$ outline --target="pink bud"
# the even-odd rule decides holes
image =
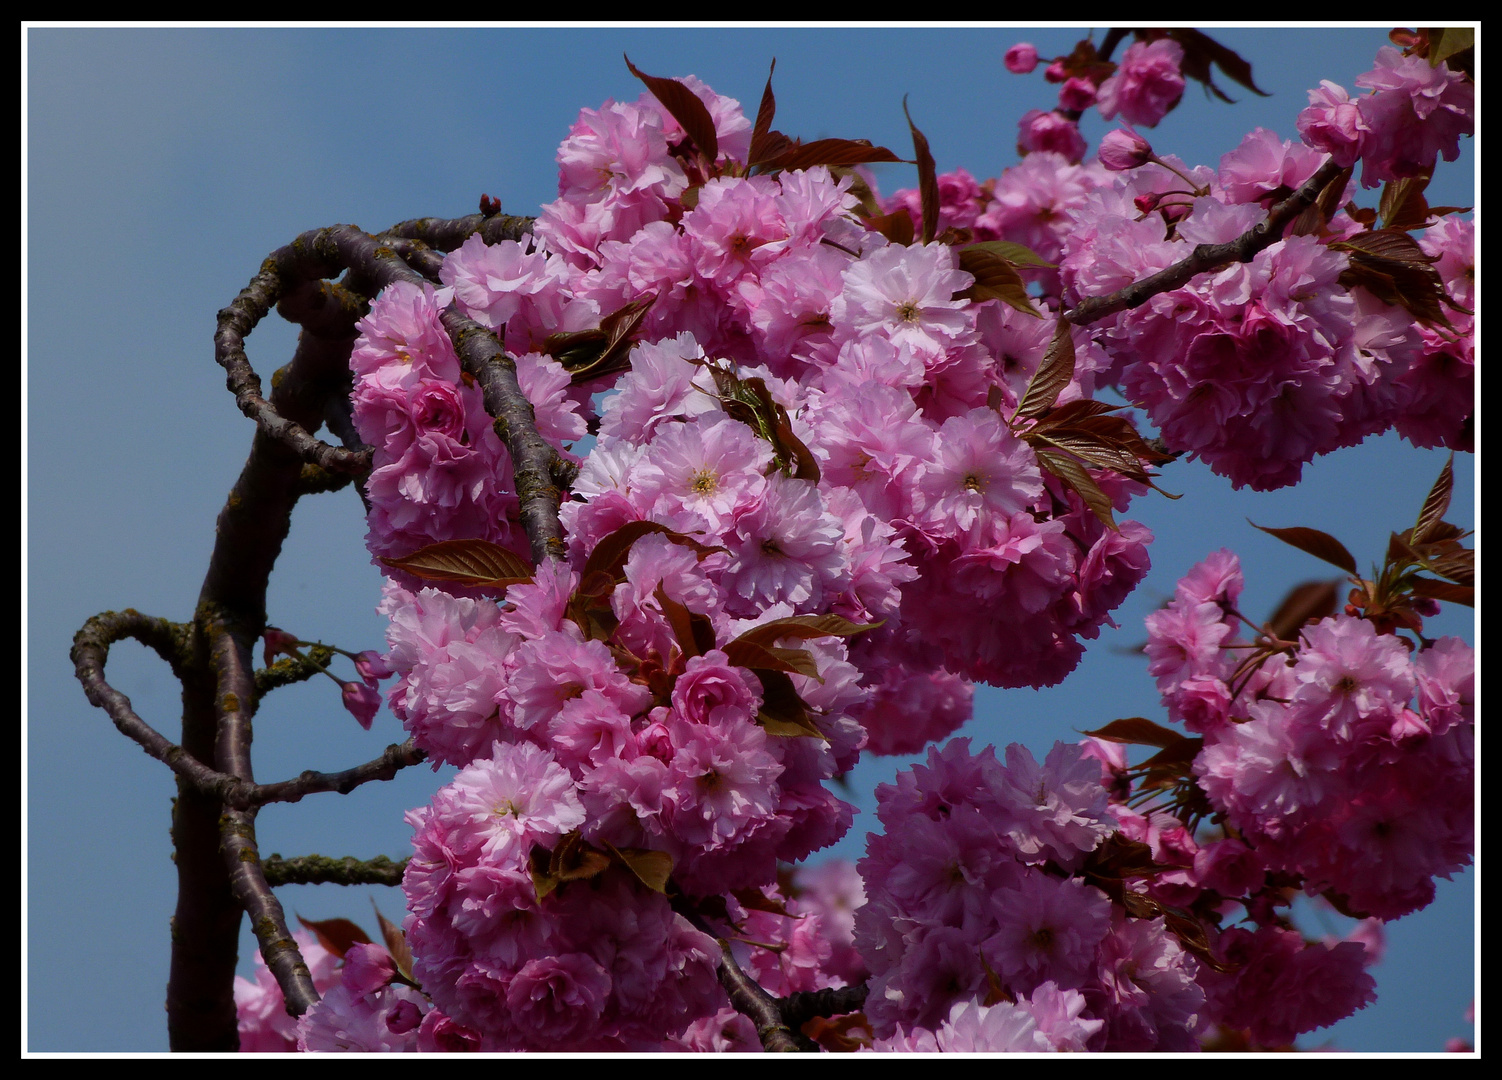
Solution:
[[[1089,79],[1076,76],[1068,79],[1060,89],[1059,104],[1060,109],[1078,112],[1085,110],[1095,103],[1097,95],[1095,84]]]
[[[1098,151],[1098,158],[1104,167],[1113,171],[1124,171],[1140,167],[1153,158],[1152,146],[1129,126],[1110,131],[1102,138]]]
[[[1062,60],[1054,60],[1045,70],[1045,80],[1052,83],[1063,83],[1069,76],[1067,68]]]
[[[381,703],[380,695],[375,689],[362,683],[343,683],[343,705],[356,719],[364,729],[369,730]]]
[[[1008,71],[1015,74],[1029,74],[1036,68],[1038,61],[1038,53],[1036,48],[1028,43],[1018,43],[1007,50],[1004,56],[1004,64]]]
[[[287,633],[277,628],[268,626],[264,633],[264,641],[263,662],[265,666],[270,666],[274,658],[282,653],[293,654],[298,640],[295,636]]]
[[[366,684],[375,688],[380,680],[391,676],[394,672],[384,661],[381,655],[373,650],[366,650],[357,655],[354,660],[357,671]]]

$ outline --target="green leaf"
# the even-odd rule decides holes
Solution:
[[[1014,242],[995,240],[997,241],[981,241],[969,245],[963,250],[975,250],[988,252],[1016,266],[1046,269],[1057,269],[1057,265],[1045,260],[1029,247]]]
[[[717,134],[712,117],[704,103],[684,84],[677,80],[646,75],[636,68],[627,55],[626,62],[631,73],[641,80],[684,130],[687,136],[710,164],[714,163],[718,156]]]
[[[1353,575],[1357,573],[1356,561],[1349,551],[1333,536],[1316,529],[1304,527],[1272,528],[1258,526],[1248,518],[1249,524],[1256,528],[1316,557],[1339,567]]]
[[[482,539],[460,539],[440,542],[421,548],[409,555],[399,558],[380,558],[383,564],[406,572],[424,580],[451,582],[473,588],[502,589],[512,584],[529,583],[533,580],[533,569],[524,559],[508,549]]]
[[[1023,280],[1013,265],[995,253],[970,246],[957,251],[959,269],[972,275],[974,282],[970,287],[958,293],[956,297],[978,302],[997,299],[1035,318],[1043,317],[1034,305]]]

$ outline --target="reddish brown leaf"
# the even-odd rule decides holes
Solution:
[[[922,226],[921,241],[926,244],[932,241],[937,232],[940,206],[940,198],[936,175],[936,166],[926,139],[913,122],[908,110],[906,96],[902,105],[910,126],[919,178],[919,186],[922,211]]]
[[[795,616],[772,620],[749,629],[737,637],[736,642],[747,642],[767,646],[781,639],[788,638],[803,640],[829,636],[848,637],[878,627],[882,623],[858,624],[834,614]]]
[[[605,846],[643,885],[661,894],[666,894],[667,886],[673,867],[672,857],[666,852],[639,848],[617,848],[605,841]]]
[[[372,944],[371,938],[358,926],[348,919],[339,918],[317,921],[306,920],[299,915],[298,922],[306,929],[314,933],[321,945],[330,952],[342,959],[349,947],[355,944]]]
[[[499,545],[480,539],[461,539],[441,542],[426,546],[405,557],[397,558],[380,558],[382,563],[424,580],[453,582],[467,587],[496,589],[533,580],[533,571],[530,565],[517,554]]]
[[[371,900],[386,947],[401,977],[412,985],[416,985],[412,968],[413,957],[401,927],[390,922],[381,912],[372,897]]]
[[[865,227],[884,236],[893,243],[905,246],[911,245],[915,238],[914,222],[907,210],[903,209],[893,213],[866,218],[863,222]]]
[[[772,122],[775,114],[775,98],[772,88],[772,80],[776,61],[773,57],[769,70],[769,74],[759,106],[753,129],[748,157],[750,165],[757,165],[766,158]]]
[[[887,148],[874,145],[867,140],[828,138],[805,143],[795,143],[785,148],[774,157],[759,162],[763,170],[802,170],[821,165],[830,166],[845,166],[877,162],[899,162],[903,160]]]
[[[1453,489],[1453,451],[1427,496],[1411,534],[1411,544],[1423,544],[1435,536],[1437,526],[1441,524],[1449,506]]]
[[[1012,419],[1038,417],[1052,408],[1059,395],[1072,379],[1075,365],[1075,354],[1069,321],[1059,318],[1054,335],[1037,370],[1033,374]]]
[[[1335,613],[1339,600],[1339,589],[1345,583],[1338,581],[1306,581],[1290,590],[1269,619],[1268,624],[1274,635],[1281,640],[1294,640],[1300,628],[1310,621],[1325,618]]]
[[[1163,726],[1143,717],[1131,717],[1112,721],[1100,729],[1084,732],[1083,734],[1112,742],[1153,746],[1165,748],[1183,739],[1182,733]]]
[[[798,674],[821,680],[814,657],[805,650],[774,647],[738,639],[725,647],[726,659],[731,665],[755,670],[778,671]]]
[[[1474,607],[1474,587],[1415,575],[1409,582],[1413,595]]]
[[[717,134],[712,117],[704,103],[684,84],[678,80],[646,75],[634,66],[627,55],[626,62],[632,74],[642,81],[663,106],[684,130],[688,137],[709,163],[713,164],[718,156]]]
[[[1114,519],[1112,501],[1099,487],[1080,462],[1060,452],[1043,449],[1035,449],[1035,454],[1040,464],[1077,493],[1100,521],[1113,531],[1119,531]]]
[[[827,738],[808,716],[806,705],[796,691],[788,675],[779,671],[755,668],[754,672],[763,686],[763,704],[756,720],[771,735],[787,737],[814,737],[827,742]]]
[[[581,576],[585,581],[595,572],[607,574],[612,581],[619,578],[631,548],[638,539],[650,533],[659,533],[665,535],[674,542],[692,548],[701,560],[714,552],[726,549],[706,545],[692,537],[652,521],[629,522],[602,539],[591,552]]]
[[[1390,181],[1384,185],[1379,204],[1379,216],[1385,229],[1409,230],[1424,227],[1431,215],[1424,192],[1431,178],[1429,174]]]
[[[1211,62],[1229,78],[1260,96],[1270,96],[1253,82],[1250,64],[1237,53],[1198,30],[1182,28],[1168,30],[1168,35],[1183,47],[1185,54],[1181,68],[1185,74],[1201,82],[1211,92],[1225,102],[1233,101],[1216,87],[1210,75]]]
[[[1247,519],[1250,525],[1307,553],[1339,567],[1353,575],[1357,573],[1356,561],[1349,551],[1334,537],[1319,530],[1305,527],[1271,528],[1259,526]]]
[[[693,622],[693,614],[682,604],[668,597],[660,583],[654,592],[654,596],[669,624],[685,658],[703,655]]]

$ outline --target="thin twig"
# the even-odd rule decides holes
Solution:
[[[309,794],[328,792],[344,794],[367,782],[389,780],[402,769],[425,761],[428,755],[409,739],[404,744],[390,744],[380,757],[352,768],[334,773],[306,771],[293,779],[265,785],[256,785],[251,793],[251,801],[256,805],[297,802]]]

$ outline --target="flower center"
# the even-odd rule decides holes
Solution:
[[[693,473],[689,482],[689,489],[698,496],[710,496],[718,490],[718,476],[712,469],[704,468]]]
[[[897,314],[900,320],[909,323],[916,323],[920,321],[921,315],[919,307],[915,301],[908,301],[899,306],[897,310]]]

